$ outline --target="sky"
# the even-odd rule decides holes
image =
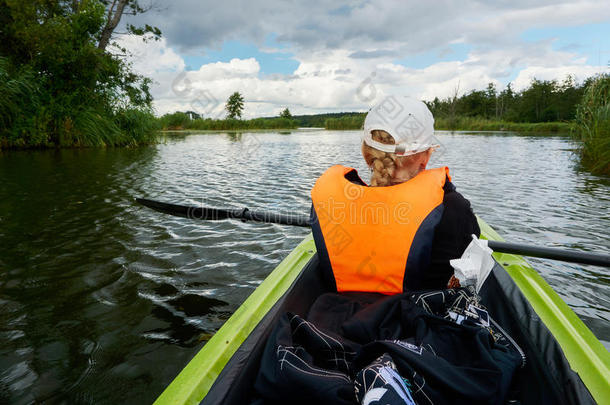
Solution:
[[[135,71],[153,79],[154,108],[157,114],[191,110],[212,118],[224,118],[224,104],[231,93],[239,91],[245,99],[244,118],[278,115],[286,107],[293,115],[348,111],[365,111],[387,95],[404,95],[427,100],[483,89],[492,81],[500,91],[510,82],[515,90],[526,88],[533,78],[562,81],[570,73],[579,82],[592,75],[610,70],[610,1],[524,1],[520,0],[482,1],[442,1],[381,0],[336,2],[319,0],[249,1],[225,0],[221,1],[175,0],[168,2],[150,0],[155,8],[139,16],[124,16],[122,23],[155,25],[161,29],[163,37],[158,41],[123,35],[116,35],[116,41],[130,51],[129,59]]]

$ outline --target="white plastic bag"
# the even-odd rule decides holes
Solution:
[[[485,281],[494,265],[494,260],[491,255],[493,252],[488,246],[487,240],[480,240],[473,234],[473,239],[459,259],[450,260],[451,265],[455,271],[455,277],[460,281],[460,285],[464,287],[470,285],[475,286],[477,294]]]

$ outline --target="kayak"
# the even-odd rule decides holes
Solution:
[[[493,256],[496,263],[480,291],[481,301],[494,319],[516,342],[523,351],[527,361],[513,381],[520,403],[610,404],[610,353],[560,297],[521,256],[495,252]],[[192,359],[156,400],[154,404],[243,404],[249,402],[265,343],[278,318],[287,311],[305,314],[316,298],[331,289],[319,277],[317,256],[311,233],[284,259]],[[479,218],[482,239],[501,241],[503,240],[492,228]]]

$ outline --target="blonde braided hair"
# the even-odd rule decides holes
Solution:
[[[396,170],[416,160],[419,160],[422,154],[428,154],[429,150],[406,156],[399,156],[395,154],[378,150],[362,142],[362,153],[367,165],[372,169],[371,186],[389,186],[395,184],[394,178]],[[381,130],[372,130],[371,133],[373,140],[386,144],[395,144],[395,140],[388,132]]]

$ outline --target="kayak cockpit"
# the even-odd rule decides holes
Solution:
[[[503,267],[497,262],[480,292],[480,302],[486,307],[497,326],[513,339],[525,359],[523,366],[516,371],[510,387],[508,398],[515,403],[531,404],[554,403],[595,403],[589,391],[580,378],[571,368],[560,346],[535,312],[528,301]],[[270,334],[279,318],[287,312],[306,316],[315,300],[323,294],[333,292],[331,287],[324,280],[319,270],[317,257],[314,253],[289,289],[264,316],[225,365],[201,403],[206,404],[241,404],[250,403],[256,399],[253,386],[260,369],[261,359]],[[290,401],[297,403],[299,399]]]

